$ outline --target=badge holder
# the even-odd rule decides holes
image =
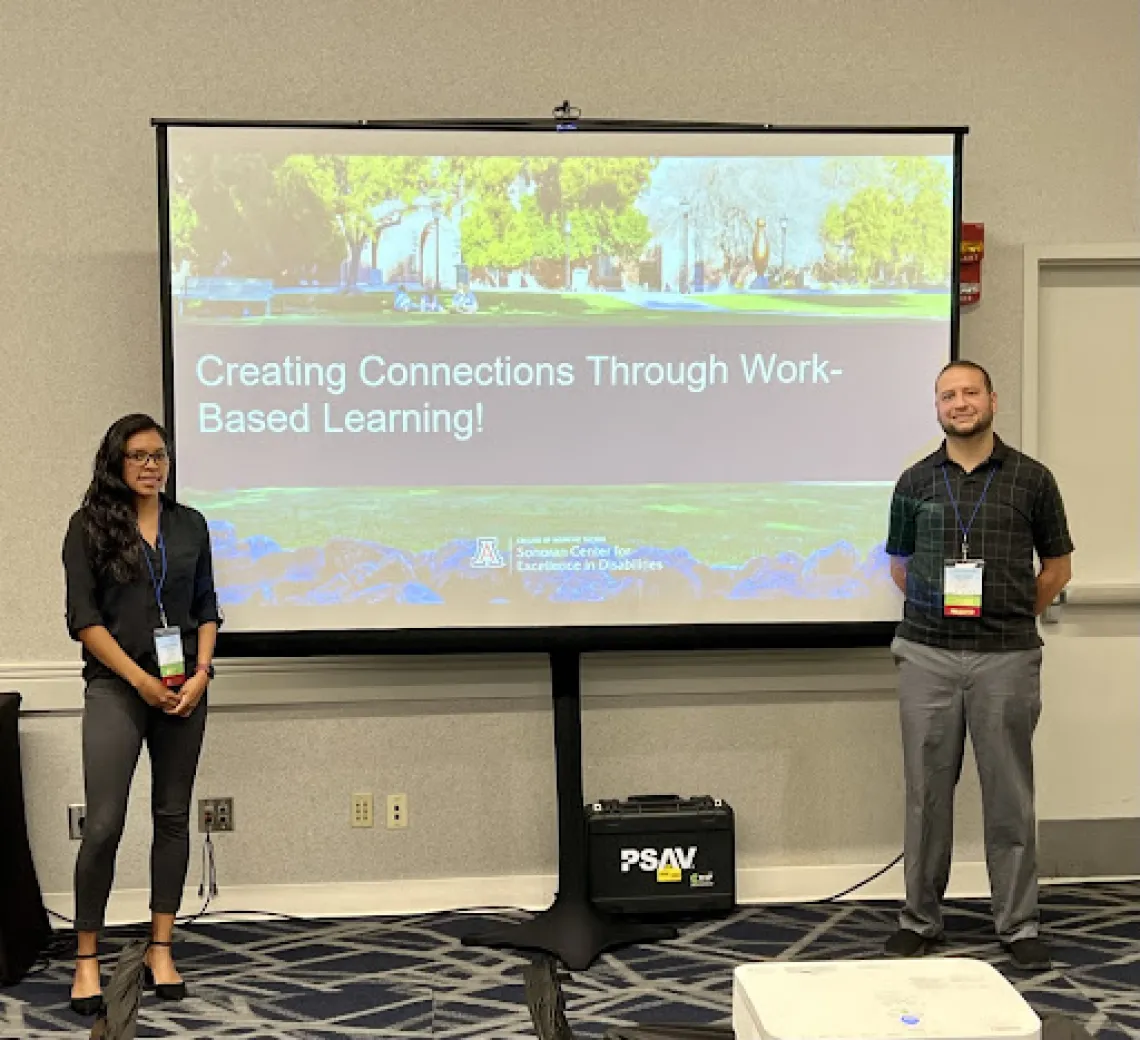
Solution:
[[[980,560],[963,559],[947,562],[944,572],[944,617],[980,617],[982,613],[982,597],[984,562]]]
[[[942,470],[948,493],[958,526],[962,533],[962,555],[960,560],[947,561],[944,568],[943,587],[943,613],[945,617],[962,618],[976,618],[982,615],[984,560],[970,558],[968,544],[969,533],[985,498],[996,471],[991,470],[968,523],[963,524],[957,500],[950,483],[944,464]]]
[[[182,639],[180,629],[176,626],[168,626],[163,612],[162,627],[154,631],[155,649],[160,671],[161,680],[165,686],[177,689],[186,683],[186,670]]]
[[[169,626],[162,600],[162,593],[167,575],[167,558],[164,540],[162,536],[160,513],[157,547],[161,556],[162,569],[161,577],[156,577],[144,544],[144,557],[149,571],[162,626],[154,631],[154,644],[162,682],[167,688],[177,689],[186,683],[186,665],[180,627]]]

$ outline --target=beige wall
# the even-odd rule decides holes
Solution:
[[[1002,434],[1019,440],[1021,248],[1025,242],[1126,241],[1140,237],[1140,9],[1134,0],[991,0],[705,3],[639,0],[622,3],[370,4],[345,0],[213,4],[85,3],[4,4],[0,11],[0,275],[4,434],[0,452],[0,680],[24,688],[34,709],[37,666],[75,658],[62,626],[59,548],[63,525],[81,495],[96,440],[109,421],[129,409],[161,409],[152,116],[308,119],[458,116],[542,116],[566,96],[594,117],[691,118],[809,124],[967,124],[964,216],[986,222],[985,299],[963,318],[963,352],[989,365],[999,386]],[[549,717],[534,697],[461,711],[465,676],[435,665],[430,708],[377,702],[309,711],[271,706],[217,713],[204,759],[200,793],[235,794],[241,831],[230,839],[222,879],[244,882],[542,871],[553,865]],[[603,701],[586,719],[587,793],[616,795],[668,787],[730,797],[741,814],[741,861],[746,865],[879,861],[893,856],[901,835],[897,739],[887,671],[879,688],[844,691],[840,680],[799,698],[779,691],[763,658],[743,669],[715,660],[668,704],[649,697]],[[74,847],[63,840],[64,803],[79,799],[77,718],[50,714],[26,722],[28,794],[37,859],[48,890],[66,889]],[[404,836],[347,830],[347,795],[363,786],[410,793],[415,826]],[[125,886],[145,883],[142,827],[135,813],[119,878]],[[977,859],[976,789],[971,778],[964,792],[963,855]],[[621,684],[602,668],[593,687],[600,694]],[[669,670],[649,662],[640,667],[649,680]],[[313,673],[314,690],[336,680]],[[285,832],[312,839],[285,846]]]

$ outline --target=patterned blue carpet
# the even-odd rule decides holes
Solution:
[[[202,921],[178,930],[176,955],[192,994],[181,1004],[161,1004],[145,996],[137,1035],[210,1040],[384,1038],[455,1040],[532,1040],[535,1036],[524,1001],[522,956],[461,946],[460,936],[521,916],[503,913],[324,920]],[[575,973],[564,985],[570,1022],[578,1038],[597,1040],[612,1026],[651,1023],[730,1024],[732,969],[740,963],[770,959],[875,958],[895,922],[895,907],[881,904],[833,903],[747,908],[719,920],[685,926],[679,939],[604,956],[589,972]],[[948,908],[946,954],[991,959],[1014,983],[1041,1016],[1068,1015],[1098,1037],[1140,1039],[1140,883],[1043,888],[1044,929],[1057,957],[1055,969],[1034,975],[1011,970],[994,939],[987,906],[980,902],[955,903]],[[86,1037],[90,1030],[66,1008],[72,962],[54,961],[16,987],[0,991],[0,1038]],[[105,982],[119,944],[132,933],[120,930],[106,942]]]

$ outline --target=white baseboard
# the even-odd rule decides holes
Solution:
[[[244,919],[257,912],[312,918],[398,915],[506,907],[538,912],[551,904],[557,880],[553,875],[518,875],[511,876],[338,883],[224,886],[210,905],[211,916],[240,911]],[[882,865],[848,865],[744,868],[737,872],[737,898],[740,905],[808,901],[831,897],[877,872]],[[148,893],[144,888],[113,892],[108,908],[108,925],[134,924],[149,918]],[[954,866],[948,895],[956,898],[988,896],[989,888],[984,862],[962,862]],[[897,900],[902,897],[902,869],[900,864],[847,898]],[[73,898],[70,892],[44,894],[45,905],[67,918],[73,914]],[[182,911],[187,916],[203,905],[196,888],[186,888]]]

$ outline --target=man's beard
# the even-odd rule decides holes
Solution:
[[[943,431],[949,436],[964,439],[983,434],[992,427],[994,415],[992,411],[987,414],[979,417],[973,426],[964,430],[959,430],[950,422],[941,423]]]

